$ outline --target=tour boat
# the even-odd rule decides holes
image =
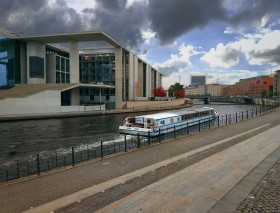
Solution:
[[[184,128],[202,123],[209,122],[215,119],[219,114],[213,110],[215,109],[208,107],[205,107],[197,109],[180,111],[175,113],[169,112],[158,113],[154,114],[137,116],[133,117],[126,117],[122,125],[119,126],[119,131],[121,134],[134,135],[149,136],[147,135],[154,136],[164,133]]]

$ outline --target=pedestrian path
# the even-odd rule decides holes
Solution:
[[[280,146],[279,135],[280,125],[268,130],[214,155],[199,162],[164,179],[142,189],[99,210],[98,212],[186,212],[207,212],[246,176],[252,170],[268,156],[272,152]]]
[[[233,125],[221,127],[190,136],[159,144],[118,155],[94,161],[57,171],[43,173],[38,177],[33,177],[8,183],[0,186],[0,212],[77,212],[200,212],[234,212],[246,198],[253,198],[251,191],[271,169],[274,164],[280,160],[280,147],[279,135],[280,125],[279,116],[280,110],[249,120],[244,121]]]

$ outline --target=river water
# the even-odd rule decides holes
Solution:
[[[49,119],[6,122],[0,122],[0,167],[7,167],[14,163],[16,160],[25,161],[31,161],[35,159],[36,154],[40,154],[41,157],[52,155],[56,152],[61,153],[68,153],[73,145],[76,150],[83,150],[96,145],[97,142],[103,141],[109,143],[115,141],[122,141],[124,137],[118,134],[118,127],[126,117],[134,115],[155,113],[154,112],[140,113],[114,114],[110,115],[88,116],[81,117],[61,118]],[[228,114],[232,114],[256,108],[254,105],[231,105],[217,104],[213,105],[209,104],[208,107],[213,107],[219,114],[221,116]],[[187,109],[199,108],[207,105],[195,105]]]

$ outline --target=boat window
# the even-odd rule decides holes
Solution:
[[[170,120],[170,123],[173,123],[174,121],[172,117]]]
[[[165,124],[165,122],[166,121],[162,120],[161,119],[160,124]]]
[[[180,122],[180,117],[177,117],[177,122]]]
[[[150,118],[149,120],[148,118],[147,123],[150,124],[151,122]]]

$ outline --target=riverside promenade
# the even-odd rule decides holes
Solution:
[[[280,190],[279,186],[280,178],[280,108],[274,111],[254,118],[230,125],[216,128],[185,137],[178,138],[128,152],[74,166],[19,180],[0,185],[0,212],[117,212],[251,212],[280,212]]]

